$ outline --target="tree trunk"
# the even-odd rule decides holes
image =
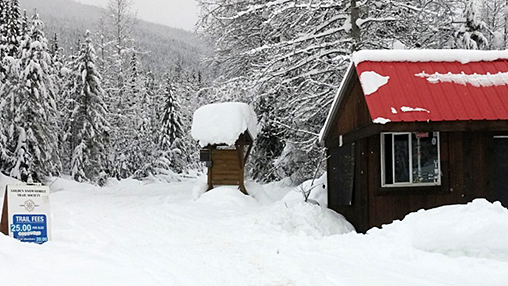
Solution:
[[[352,51],[353,52],[357,51],[361,48],[359,47],[361,38],[360,29],[357,24],[356,22],[359,18],[359,12],[358,8],[356,4],[356,0],[351,0],[350,14],[351,20],[351,27],[352,25],[351,32],[351,37],[353,42],[351,47]]]

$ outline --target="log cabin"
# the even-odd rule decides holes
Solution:
[[[390,50],[386,51],[361,51],[353,54],[351,64],[344,77],[320,135],[320,141],[327,149],[328,206],[346,217],[360,232],[389,223],[419,209],[427,209],[445,205],[466,203],[476,198],[485,198],[491,201],[500,201],[504,206],[508,207],[508,51],[420,50]]]

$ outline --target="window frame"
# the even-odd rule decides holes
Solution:
[[[394,136],[397,135],[408,135],[409,140],[407,145],[412,147],[412,134],[419,132],[382,132],[380,138],[380,151],[381,173],[381,188],[414,187],[437,186],[441,186],[442,182],[441,161],[441,147],[440,132],[436,131],[428,131],[430,134],[431,132],[437,137],[437,143],[438,175],[438,180],[435,182],[421,182],[413,183],[413,166],[412,162],[413,156],[413,151],[409,146],[408,151],[409,161],[408,160],[409,170],[409,182],[395,182],[395,154],[394,150],[395,146],[394,141],[395,143]],[[392,167],[391,165],[393,178],[392,181],[394,183],[389,184],[385,183],[385,172],[386,166],[385,157],[385,135],[391,135],[392,137],[391,143],[392,155]]]

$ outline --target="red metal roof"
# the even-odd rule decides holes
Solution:
[[[384,62],[364,61],[357,63],[356,70],[360,79],[363,72],[372,71],[382,76],[389,76],[388,82],[369,95],[365,95],[366,100],[372,119],[387,119],[393,122],[438,121],[473,120],[508,120],[508,78],[508,74],[499,74],[501,79],[507,75],[507,80],[493,81],[493,77],[484,75],[503,73],[508,73],[508,60],[503,60],[470,62],[464,64],[457,62]],[[465,83],[457,82],[475,74],[483,75],[482,84],[478,86],[473,86],[479,81],[473,80]],[[455,77],[455,82],[446,82],[446,80],[437,80],[431,78],[436,73],[444,79]],[[368,83],[362,81],[362,86],[365,92]],[[414,111],[402,112],[410,109]]]

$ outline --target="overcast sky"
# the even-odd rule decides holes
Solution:
[[[198,9],[196,0],[133,0],[134,8],[133,6],[133,11],[137,12],[137,17],[140,19],[162,24],[174,27],[192,31],[198,18]],[[74,1],[97,6],[106,7],[109,0],[72,0]]]

